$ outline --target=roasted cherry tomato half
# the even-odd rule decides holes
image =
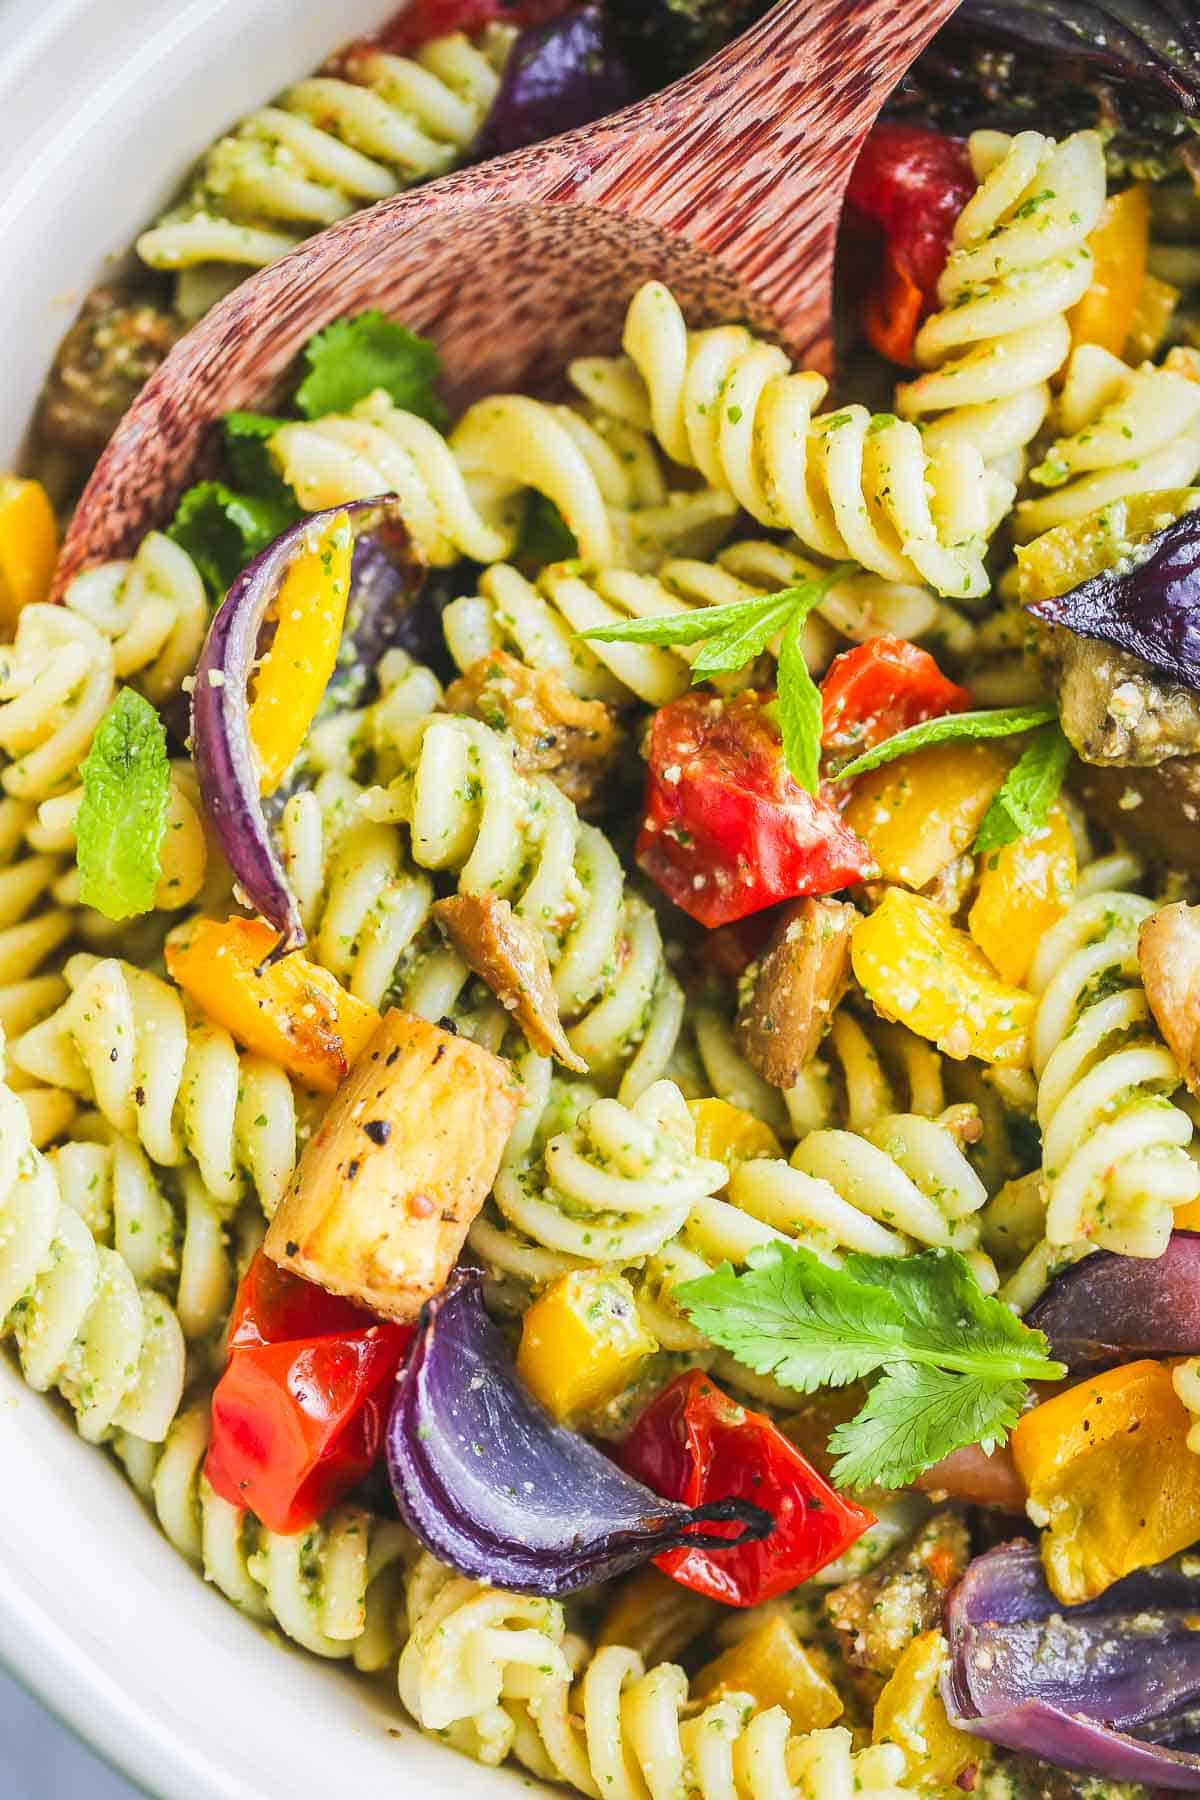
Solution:
[[[924,720],[968,709],[972,700],[967,690],[946,678],[930,654],[907,640],[886,636],[873,639],[835,657],[821,684],[823,748],[853,757]]]

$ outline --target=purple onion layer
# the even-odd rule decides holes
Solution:
[[[1109,1252],[1096,1252],[1059,1274],[1027,1315],[1026,1324],[1045,1333],[1052,1355],[1066,1363],[1073,1376],[1090,1374],[1136,1359],[1200,1354],[1200,1232],[1175,1231],[1162,1257],[1151,1259],[1126,1257]]]

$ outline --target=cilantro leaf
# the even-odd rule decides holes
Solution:
[[[887,739],[840,768],[836,773],[839,779],[857,776],[904,755],[949,741],[987,739],[1022,733],[1055,719],[1057,715],[1054,705],[1039,703],[1012,707],[946,714],[915,725]]]
[[[985,852],[1000,848],[1043,826],[1059,794],[1073,750],[1056,719],[1039,728],[991,802],[978,831],[973,847],[976,852]]]
[[[810,793],[816,793],[819,785],[822,709],[820,692],[812,678],[803,655],[803,638],[808,609],[796,607],[782,638],[779,661],[777,710],[787,768],[795,780]]]
[[[205,481],[185,491],[167,533],[191,555],[208,589],[219,598],[248,563],[302,515],[294,503],[239,493],[218,481]]]
[[[241,491],[249,495],[295,505],[294,494],[277,470],[269,455],[269,442],[276,431],[289,421],[281,417],[238,411],[226,415],[221,421],[226,459],[233,477]]]
[[[831,1268],[802,1246],[778,1242],[754,1252],[740,1275],[729,1266],[676,1288],[673,1297],[699,1330],[745,1365],[803,1393],[822,1386],[840,1386],[881,1371],[862,1410],[839,1429],[830,1446],[844,1457],[834,1473],[849,1485],[901,1485],[966,1443],[999,1443],[1018,1415],[1026,1381],[1057,1379],[1066,1371],[1049,1356],[1046,1341],[995,1298],[984,1294],[965,1259],[953,1251],[932,1250],[895,1258],[849,1255],[841,1268]]]
[[[308,418],[346,411],[377,388],[384,388],[396,405],[442,428],[447,420],[446,409],[432,388],[440,369],[440,358],[435,345],[373,308],[351,318],[334,321],[310,340],[303,351],[308,370],[294,397],[298,409]]]
[[[154,706],[134,690],[123,687],[101,721],[80,771],[84,793],[76,824],[76,846],[81,900],[114,921],[152,910],[161,873],[161,845],[166,830],[170,777],[165,728]]]
[[[829,1439],[829,1449],[839,1455],[831,1473],[839,1486],[897,1488],[910,1484],[919,1474],[953,1450],[978,1443],[989,1449],[1003,1441],[1019,1417],[1025,1388],[1019,1380],[990,1380],[985,1377],[956,1374],[929,1367],[902,1363],[888,1369],[872,1386],[866,1402],[854,1418],[839,1425]]]

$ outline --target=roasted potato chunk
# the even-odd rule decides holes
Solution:
[[[739,1049],[768,1083],[783,1089],[790,1088],[815,1053],[847,985],[849,973],[850,933],[859,916],[853,906],[835,900],[806,898],[784,905],[766,948],[745,979],[735,1029]]]
[[[520,1091],[507,1062],[475,1044],[395,1009],[388,1013],[352,1068],[306,1150],[266,1237],[266,1254],[304,1278],[353,1300],[380,1316],[407,1322],[445,1284],[472,1222],[491,1187],[518,1108]]]
[[[1178,902],[1163,907],[1141,923],[1138,951],[1142,977],[1149,1006],[1191,1092],[1200,1094],[1200,909]]]

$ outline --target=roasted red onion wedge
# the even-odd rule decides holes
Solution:
[[[1036,1546],[1023,1540],[1001,1546],[975,1559],[948,1600],[945,1622],[951,1657],[941,1688],[951,1722],[974,1735],[1073,1771],[1165,1789],[1200,1790],[1200,1634],[1194,1625],[1200,1608],[1200,1574],[1186,1572],[1195,1559],[1183,1557],[1138,1572],[1113,1585],[1099,1600],[1065,1608],[1046,1587]]]
[[[503,1338],[484,1308],[479,1272],[459,1269],[440,1296],[427,1306],[409,1359],[399,1381],[387,1433],[388,1467],[400,1515],[430,1552],[465,1575],[519,1592],[556,1596],[619,1574],[681,1544],[725,1550],[746,1539],[764,1539],[774,1526],[769,1514],[744,1500],[729,1499],[692,1509],[657,1495],[633,1479],[580,1434],[557,1424],[520,1384]],[[695,1530],[706,1521],[742,1523],[741,1540]]]
[[[1026,1324],[1046,1334],[1052,1354],[1067,1364],[1072,1376],[1089,1374],[1135,1359],[1200,1354],[1200,1232],[1175,1231],[1162,1257],[1151,1259],[1127,1257],[1108,1252],[1096,1252],[1059,1274],[1027,1315]]]
[[[249,690],[263,626],[291,564],[340,512],[349,518],[355,542],[346,632],[360,635],[365,653],[377,657],[394,637],[383,624],[390,610],[399,621],[419,593],[421,578],[394,495],[311,514],[274,541],[239,575],[213,619],[197,668],[192,707],[192,747],[204,806],[244,900],[281,934],[275,956],[299,948],[306,941],[299,910],[270,833],[259,794],[259,778],[249,730]]]

